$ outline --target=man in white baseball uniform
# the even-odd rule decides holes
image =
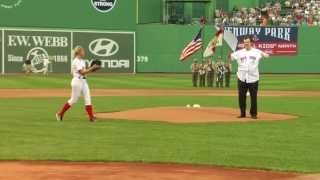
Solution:
[[[71,82],[72,91],[71,96],[71,98],[66,102],[62,108],[56,115],[56,117],[58,121],[62,121],[65,113],[74,103],[76,103],[81,95],[82,94],[84,98],[85,104],[85,108],[89,117],[90,122],[94,122],[95,118],[92,105],[90,92],[88,84],[86,79],[86,75],[99,69],[101,67],[98,65],[94,65],[87,69],[86,68],[85,59],[84,61],[85,53],[85,52],[83,48],[79,46],[77,46],[74,50],[74,59],[72,62],[72,72],[73,78]]]
[[[252,46],[252,38],[247,36],[244,40],[244,48],[235,52],[231,54],[231,60],[236,60],[238,64],[238,70],[237,74],[238,80],[238,92],[239,100],[240,114],[239,118],[246,118],[246,96],[249,89],[251,100],[251,104],[250,113],[252,119],[257,119],[258,112],[257,111],[257,98],[259,79],[259,63],[262,58],[268,58],[270,55],[262,51],[253,47]]]

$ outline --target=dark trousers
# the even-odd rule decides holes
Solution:
[[[220,74],[217,78],[216,83],[216,87],[219,88],[223,88],[223,83],[224,79],[222,75],[221,77]]]
[[[214,79],[214,75],[213,71],[209,71],[208,73],[207,71],[207,86],[209,87],[213,87]]]
[[[259,81],[258,81],[254,83],[248,83],[238,80],[238,90],[239,100],[239,104],[241,115],[242,116],[246,116],[246,96],[249,89],[250,94],[251,104],[250,112],[251,116],[257,116],[257,99],[258,87]]]
[[[227,73],[226,75],[225,73],[225,86],[229,88],[230,87],[230,83],[231,73]]]
[[[200,75],[200,81],[199,86],[201,87],[205,87],[205,79],[206,75],[204,74],[205,75]]]
[[[194,87],[197,87],[198,79],[198,72],[192,72],[192,83]]]

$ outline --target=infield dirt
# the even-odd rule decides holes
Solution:
[[[204,166],[183,165],[165,164],[124,163],[111,163],[65,162],[26,161],[17,161],[13,162],[0,162],[0,179],[9,180],[89,180],[318,180],[320,175],[315,174],[307,175],[294,173],[278,172],[242,169],[219,168]]]
[[[204,107],[198,108],[176,107],[156,107],[154,108],[149,108],[137,109],[120,112],[101,113],[97,113],[98,119],[116,119],[133,120],[154,121],[176,123],[195,123],[218,122],[253,122],[253,120],[249,118],[240,119],[236,117],[239,115],[239,110],[231,108],[217,107]],[[278,114],[259,112],[258,121],[267,121],[292,120],[298,117],[292,115]]]

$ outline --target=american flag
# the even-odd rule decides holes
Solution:
[[[202,48],[202,29],[200,29],[200,30],[195,38],[185,47],[180,56],[180,61],[183,61],[187,59],[185,58],[187,58],[196,52],[200,49]]]

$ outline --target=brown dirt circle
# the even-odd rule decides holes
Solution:
[[[303,174],[255,170],[239,169],[217,168],[205,166],[179,165],[171,164],[154,164],[132,163],[106,163],[64,162],[26,161],[16,162],[0,162],[0,179],[7,180],[87,180],[318,180],[320,175],[314,174],[309,175]]]
[[[230,108],[220,107],[204,107],[198,108],[176,107],[157,107],[153,108],[147,108],[130,110],[121,112],[101,113],[97,113],[97,117],[100,119],[112,119],[135,120],[154,121],[176,123],[195,123],[218,122],[252,122],[252,119],[248,118],[242,119],[236,118],[239,114],[239,110]],[[259,121],[267,121],[286,120],[290,120],[298,117],[292,115],[278,114],[260,112],[258,117]]]

